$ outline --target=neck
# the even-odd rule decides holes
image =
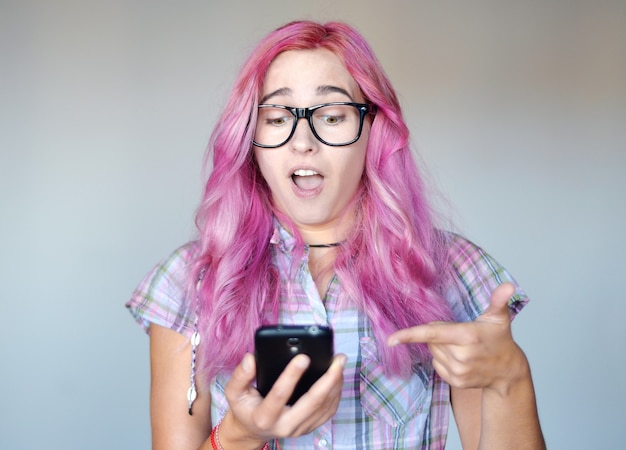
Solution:
[[[337,219],[331,222],[321,225],[308,225],[296,224],[298,231],[304,242],[311,248],[332,248],[339,247],[346,239],[349,234],[354,221],[348,215],[344,215],[341,219]]]

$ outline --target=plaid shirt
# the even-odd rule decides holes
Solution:
[[[290,270],[295,239],[278,226],[271,240],[273,262],[278,267],[281,278],[281,291],[280,324],[319,324],[330,325],[334,331],[335,352],[347,354],[341,401],[337,412],[333,418],[308,435],[280,440],[281,449],[409,449],[443,449],[445,445],[449,420],[450,400],[449,386],[435,373],[431,365],[419,365],[409,380],[386,375],[379,361],[377,346],[367,316],[345,302],[338,303],[341,287],[337,277],[333,278],[324,299],[320,298],[318,291],[308,269],[308,251],[304,253],[295,282],[288,296],[286,279]],[[147,330],[151,322],[171,328],[187,336],[193,332],[193,314],[188,314],[182,309],[185,283],[185,267],[195,251],[195,244],[191,243],[180,248],[148,274],[137,288],[127,306],[137,321]],[[507,281],[517,284],[507,271],[480,248],[458,235],[450,235],[450,253],[453,270],[456,276],[447,291],[446,297],[458,322],[471,321],[480,315],[489,303],[490,294],[496,286]],[[211,414],[215,423],[224,416],[229,406],[223,393],[230,374],[221,374],[211,384],[212,406]],[[510,300],[510,309],[513,316],[529,301],[523,291],[517,286],[516,295]]]

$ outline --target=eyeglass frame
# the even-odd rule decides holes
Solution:
[[[312,132],[316,139],[326,145],[334,147],[340,147],[350,145],[358,141],[361,135],[365,116],[368,114],[376,115],[376,109],[375,105],[352,102],[328,102],[304,108],[291,107],[286,105],[268,104],[262,104],[258,105],[257,109],[266,108],[277,108],[289,111],[295,118],[291,131],[286,139],[278,145],[266,145],[257,143],[253,138],[252,145],[262,148],[277,148],[282,146],[289,142],[293,136],[297,127],[299,119],[306,119]],[[313,122],[313,112],[320,108],[334,105],[343,105],[356,107],[360,114],[360,119],[358,132],[355,138],[349,142],[338,144],[329,143],[320,137],[316,131]]]

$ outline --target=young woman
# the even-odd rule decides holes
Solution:
[[[197,216],[198,238],[177,250],[146,276],[127,306],[150,334],[151,370],[151,414],[154,449],[313,449],[440,449],[445,445],[451,403],[464,448],[544,448],[529,367],[524,354],[511,338],[510,320],[528,300],[509,274],[486,253],[462,237],[437,229],[409,144],[409,136],[394,90],[365,40],[353,28],[341,23],[293,22],[269,34],[251,54],[242,69],[209,144],[213,166]],[[256,391],[253,335],[261,324],[326,324],[334,329],[336,356],[327,373],[291,407],[285,403],[310,361],[304,354],[294,358],[265,398]]]

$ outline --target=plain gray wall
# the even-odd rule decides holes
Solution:
[[[0,319],[0,449],[149,449],[148,386],[148,340],[122,306],[135,286],[154,263],[193,235],[193,213],[199,198],[202,157],[214,120],[245,54],[262,34],[295,18],[342,19],[356,25],[371,42],[400,95],[415,143],[435,182],[453,203],[456,221],[470,238],[481,244],[514,273],[533,300],[514,324],[514,333],[532,362],[542,425],[551,449],[617,448],[625,445],[626,349],[624,262],[626,219],[626,3],[622,1],[403,1],[254,1],[235,2],[130,0],[89,1],[1,0],[0,5],[0,245]],[[460,448],[453,430],[449,448]]]

